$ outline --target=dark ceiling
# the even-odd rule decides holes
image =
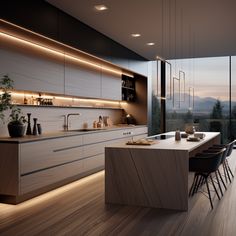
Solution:
[[[109,37],[146,58],[154,61],[157,55],[166,59],[181,58],[223,56],[236,55],[236,0],[115,0],[46,0],[48,2]],[[109,10],[102,12],[98,12],[94,10],[94,5],[103,4],[107,6]],[[142,37],[136,38],[130,37],[132,33],[140,33]],[[155,46],[146,46],[147,42],[155,42]]]

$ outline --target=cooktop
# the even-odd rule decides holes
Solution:
[[[174,135],[170,135],[169,133],[169,135],[165,134],[160,134],[162,135],[156,135],[149,138],[149,139],[156,140],[162,140],[174,137]]]

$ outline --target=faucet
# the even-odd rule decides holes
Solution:
[[[64,115],[65,119],[65,123],[64,128],[67,132],[69,129],[69,117],[73,115],[74,117],[74,115],[78,115],[78,116],[82,114],[79,113],[70,113],[66,115]]]

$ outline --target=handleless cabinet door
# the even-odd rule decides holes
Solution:
[[[98,67],[92,66],[92,65],[77,61],[78,60],[73,60],[73,58],[67,58],[66,56],[65,61],[65,95],[69,95],[94,98],[100,98],[101,96],[101,69]]]
[[[102,97],[103,99],[120,100],[121,100],[121,75],[120,75],[116,73],[115,72],[102,70],[102,87],[101,91]]]
[[[75,136],[71,137],[67,137],[33,142],[25,143],[20,145],[20,174],[23,175],[33,172],[41,171],[41,170],[65,164],[71,162],[79,160],[83,157],[82,136]]]
[[[53,93],[64,94],[64,55],[56,54],[50,51],[20,42],[10,39],[0,38],[0,75],[8,74],[10,78],[14,80],[14,89],[20,90]]]

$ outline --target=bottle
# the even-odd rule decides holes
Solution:
[[[102,116],[99,116],[99,120],[97,124],[97,128],[102,128],[103,127],[103,123]]]
[[[94,121],[93,124],[93,128],[97,128],[97,121]]]
[[[181,135],[179,130],[177,129],[175,133],[175,141],[180,141],[181,139]]]

